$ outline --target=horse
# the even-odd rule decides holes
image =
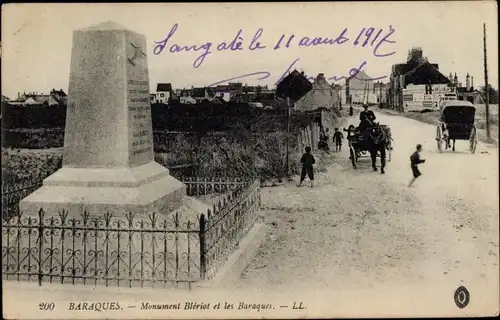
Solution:
[[[394,140],[392,137],[392,135],[390,127],[386,125],[380,125],[381,128],[384,132],[386,136],[385,143],[386,141],[386,150],[390,151],[389,152],[388,157],[388,162],[392,161],[391,160],[391,158],[393,147],[392,143]]]
[[[442,129],[443,127],[443,139],[445,142],[445,149],[452,148],[452,151],[455,151],[455,145],[456,139],[454,139],[450,138],[449,131],[449,130],[443,123]],[[453,142],[453,144],[451,147],[450,140],[454,141]]]
[[[386,158],[386,150],[392,150],[391,142],[392,136],[391,138],[390,129],[386,126],[382,126],[377,123],[371,126],[368,130],[366,143],[367,150],[370,154],[372,162],[372,168],[374,172],[378,171],[376,163],[376,159],[378,154],[380,154],[381,166],[381,174],[385,174]]]

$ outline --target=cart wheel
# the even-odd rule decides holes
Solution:
[[[441,127],[439,124],[436,129],[436,138],[437,146],[439,153],[442,153],[442,146],[443,142],[442,137]]]
[[[350,157],[349,157],[351,161],[353,168],[356,169],[356,162],[357,160],[356,153],[353,147],[351,145],[350,150]]]
[[[471,131],[470,137],[469,140],[469,150],[471,154],[474,154],[476,150],[477,144],[477,134],[476,129],[474,126]]]

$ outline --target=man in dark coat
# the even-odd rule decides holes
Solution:
[[[361,132],[364,132],[368,127],[372,126],[374,122],[376,119],[376,117],[373,111],[369,110],[368,109],[368,105],[366,104],[363,106],[364,110],[360,112],[360,118],[359,116],[360,123],[359,128]]]

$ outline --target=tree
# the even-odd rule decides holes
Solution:
[[[499,94],[498,90],[494,88],[490,85],[488,85],[489,99],[489,103],[494,104],[498,104],[499,98]],[[482,86],[479,91],[482,99],[483,99],[484,102],[486,99],[486,93],[485,86]]]

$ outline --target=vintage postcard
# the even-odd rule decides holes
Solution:
[[[498,45],[497,3],[492,1],[376,2],[108,4],[10,4],[2,6],[1,52],[2,206],[2,280],[3,318],[10,319],[188,319],[450,317],[499,316]]]

